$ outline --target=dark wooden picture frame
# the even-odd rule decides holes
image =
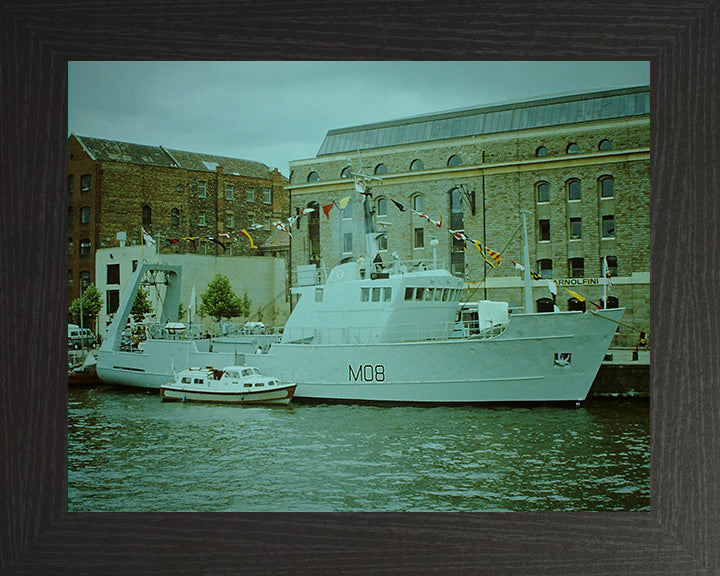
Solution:
[[[606,574],[701,575],[720,574],[720,358],[718,310],[711,296],[720,282],[717,258],[720,157],[720,0],[569,2],[382,2],[344,3],[132,2],[77,3],[7,0],[0,5],[0,185],[2,189],[0,280],[2,359],[0,386],[0,574],[431,574]],[[296,59],[531,60],[647,60],[651,62],[652,287],[651,511],[643,513],[211,514],[67,513],[67,390],[64,376],[66,305],[65,234],[67,60]]]

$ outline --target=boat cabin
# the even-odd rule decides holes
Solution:
[[[329,344],[353,344],[412,341],[445,338],[452,334],[464,282],[443,269],[420,269],[409,271],[404,267],[363,277],[359,264],[352,261],[338,265],[331,271],[326,284],[299,287],[294,289],[300,298],[284,329],[282,343]]]

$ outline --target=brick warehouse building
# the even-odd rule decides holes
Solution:
[[[379,228],[388,231],[379,252],[386,263],[396,254],[409,262],[432,261],[435,241],[438,260],[455,274],[465,278],[465,298],[504,300],[517,307],[523,302],[521,273],[510,261],[522,262],[521,210],[526,212],[531,268],[545,278],[553,278],[558,286],[557,303],[561,310],[583,308],[588,304],[573,297],[566,288],[598,304],[603,297],[603,260],[606,256],[614,284],[607,288],[607,305],[627,308],[615,345],[633,345],[639,330],[649,329],[650,235],[650,147],[649,86],[562,96],[426,115],[393,121],[332,130],[327,134],[315,158],[290,162],[291,213],[307,207],[317,208],[308,219],[301,221],[292,245],[292,262],[297,265],[313,263],[328,269],[345,257],[361,257],[365,248],[360,223],[362,203],[348,175],[360,170],[382,180],[372,185],[373,204]],[[447,228],[458,230],[504,256],[500,267],[489,266],[473,244],[455,240]],[[533,281],[535,312],[553,309],[547,280]],[[410,207],[437,221],[441,212],[443,221],[441,229],[412,212]],[[337,204],[350,195],[351,200],[343,211]],[[401,213],[393,201],[408,209]]]
[[[264,250],[250,250],[248,241],[237,232],[257,224],[263,224],[265,229],[252,232],[256,244],[260,245],[272,235],[271,222],[288,214],[287,177],[259,162],[168,149],[162,146],[151,146],[85,137],[71,134],[68,144],[68,303],[79,296],[79,282],[86,284],[95,281],[95,253],[97,249],[117,246],[123,232],[128,245],[140,245],[142,227],[157,241],[159,252],[222,255],[253,255]],[[237,239],[225,250],[207,237],[217,238],[222,233],[229,233]]]

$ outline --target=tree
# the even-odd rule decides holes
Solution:
[[[152,312],[153,308],[149,299],[149,293],[141,287],[139,287],[131,310],[131,314],[137,324],[144,320],[145,315]]]
[[[82,295],[82,323],[85,328],[92,325],[94,320],[101,309],[103,304],[103,299],[101,294],[94,284],[91,283],[84,288]],[[71,304],[69,308],[69,318],[75,323],[80,324],[80,298],[76,298]]]
[[[239,316],[243,313],[243,299],[237,296],[232,289],[229,279],[221,273],[217,273],[214,279],[209,283],[205,292],[201,294],[202,304],[200,310],[214,318],[217,323],[223,318],[231,318]]]
[[[245,291],[242,298],[242,310],[240,315],[243,317],[249,317],[252,304],[252,300],[251,300],[248,295]]]

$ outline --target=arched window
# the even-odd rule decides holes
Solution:
[[[447,167],[456,167],[460,166],[464,163],[463,162],[462,158],[458,155],[453,155],[448,159],[447,163]]]
[[[413,160],[410,166],[410,170],[412,171],[416,171],[423,170],[424,168],[424,162],[420,159],[417,159]]]
[[[574,297],[571,297],[567,302],[569,311],[580,311],[585,312],[586,308],[586,301],[581,301]]]
[[[311,171],[313,172],[310,172],[307,178],[307,182],[314,182],[319,181],[320,178],[318,173],[315,171]]]
[[[614,180],[612,176],[602,176],[599,178],[600,196],[602,198],[612,198],[614,195]]]
[[[608,151],[613,149],[613,147],[612,143],[608,140],[606,139],[602,139],[604,140],[601,140],[598,146],[598,150],[601,151]]]
[[[546,147],[545,146],[541,146],[536,149],[535,155],[538,157],[544,157],[548,155],[548,151]]]
[[[575,179],[567,180],[566,187],[567,185],[568,200],[581,200],[581,185],[580,180]]]
[[[388,173],[388,171],[387,166],[383,163],[379,163],[375,168],[374,173],[377,175],[383,175]]]
[[[350,177],[350,166],[347,166],[343,168],[340,174],[340,178],[345,178],[345,179]]]
[[[550,188],[548,182],[538,182],[536,185],[536,194],[538,203],[549,202],[550,198]]]
[[[552,312],[554,311],[554,305],[552,299],[548,298],[541,298],[536,301],[536,309],[537,313],[541,313]]]
[[[422,213],[424,204],[424,199],[423,195],[418,193],[419,194],[416,194],[412,197],[413,209]]]
[[[566,152],[569,154],[577,153],[580,151],[579,146],[575,143],[569,143],[567,147]]]
[[[174,207],[171,211],[171,225],[174,226],[178,226],[179,224],[179,209]]]
[[[382,197],[377,199],[377,215],[379,216],[383,216],[387,215],[387,199]]]
[[[142,224],[145,226],[152,224],[152,211],[150,206],[145,203],[142,207]]]

